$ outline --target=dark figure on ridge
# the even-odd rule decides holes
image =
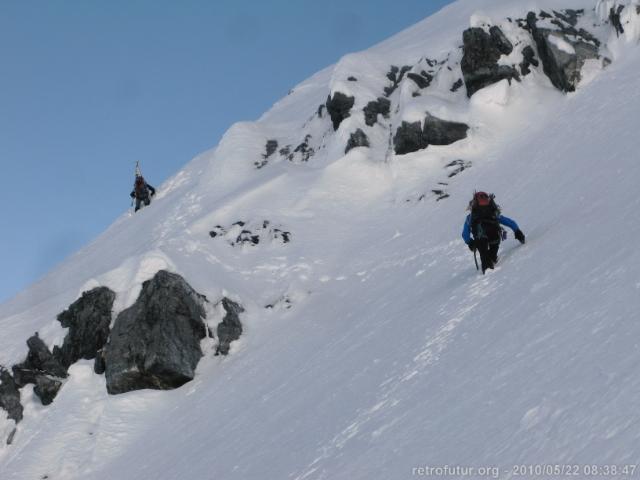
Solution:
[[[501,228],[501,224],[512,229],[515,237],[521,244],[525,244],[525,236],[515,221],[501,214],[499,206],[495,202],[494,195],[483,192],[476,192],[468,207],[470,213],[466,218],[461,236],[471,251],[479,250],[483,275],[487,269],[493,269],[498,260],[498,252],[503,235],[506,239],[506,232]]]
[[[142,175],[137,174],[134,184],[134,188],[130,195],[131,197],[136,199],[135,212],[137,212],[141,207],[143,203],[147,207],[151,202],[151,197],[155,195],[155,189],[151,185],[147,184]]]

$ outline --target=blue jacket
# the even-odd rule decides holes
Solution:
[[[466,218],[463,228],[462,233],[462,238],[468,245],[471,240],[471,224],[470,226],[471,215],[469,214]],[[499,223],[510,228],[514,231],[519,230],[517,223],[513,220],[503,215],[499,215],[498,218]]]

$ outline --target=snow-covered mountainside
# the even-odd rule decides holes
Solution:
[[[216,148],[200,155],[160,188],[150,207],[121,216],[103,235],[20,295],[0,306],[0,364],[5,366],[0,385],[0,479],[397,479],[439,475],[448,478],[534,478],[543,464],[548,478],[588,478],[597,473],[629,479],[640,457],[640,339],[639,212],[637,138],[640,103],[640,7],[635,0],[462,0],[371,49],[349,55],[297,86],[258,121],[233,125]],[[468,202],[475,188],[495,193],[504,213],[517,220],[528,239],[522,246],[510,236],[502,245],[498,267],[481,276],[460,236]],[[82,316],[96,319],[93,335],[103,339],[88,352],[79,350],[80,328],[74,322]],[[184,373],[165,376],[151,347],[170,350]],[[148,364],[130,365],[137,349],[146,349]],[[165,333],[145,331],[159,317]],[[188,355],[173,344],[175,337],[190,345]],[[131,386],[133,376],[144,373],[141,385]]]

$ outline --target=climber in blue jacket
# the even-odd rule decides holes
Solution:
[[[514,231],[514,236],[521,244],[525,244],[525,236],[515,221],[501,214],[499,206],[495,202],[494,195],[483,192],[476,192],[469,205],[470,214],[466,218],[463,228],[462,237],[469,249],[480,253],[483,275],[487,269],[493,269],[498,260],[498,253],[503,231],[500,225],[504,225]]]

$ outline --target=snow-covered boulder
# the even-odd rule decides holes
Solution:
[[[171,389],[176,388],[193,379],[196,367],[203,354],[199,342],[206,336],[205,315],[205,297],[199,294],[179,275],[161,270],[150,280],[143,283],[141,292],[135,304],[120,313],[116,319],[104,353],[107,390],[111,395],[144,388],[161,389]]]
[[[59,314],[57,318],[61,325],[69,330],[62,347],[54,347],[53,354],[66,368],[80,359],[93,359],[106,342],[109,335],[109,328],[111,321],[112,306],[115,299],[115,293],[107,287],[99,287],[83,293],[81,297],[66,310]]]
[[[504,79],[519,79],[519,75],[515,68],[507,65],[499,65],[498,61],[503,54],[511,53],[513,46],[500,29],[495,26],[490,29],[490,34],[480,27],[469,28],[463,32],[463,57],[461,63],[461,67],[467,91],[467,96],[471,97],[477,91],[487,86],[498,82]]]

